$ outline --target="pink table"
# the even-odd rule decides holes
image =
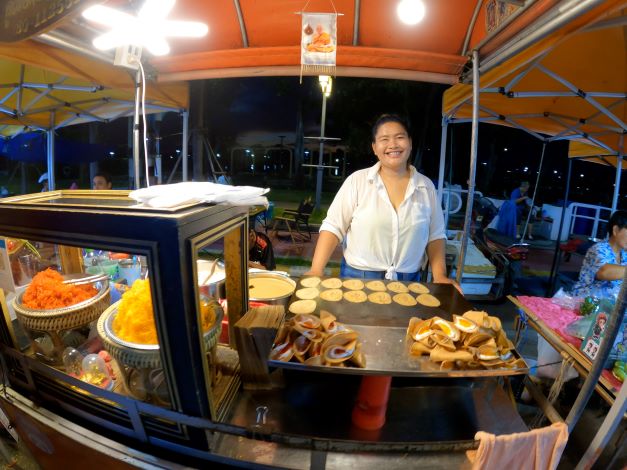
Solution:
[[[565,352],[575,359],[580,367],[576,367],[580,373],[589,371],[592,362],[579,350],[582,340],[566,333],[565,327],[581,317],[572,310],[566,309],[553,303],[551,299],[538,297],[518,296],[517,298],[509,297],[512,302],[522,308],[531,319],[530,325],[543,336],[560,352]],[[600,382],[605,390],[599,390],[608,402],[612,403],[621,386],[621,382],[616,379],[609,370],[604,370],[601,377]],[[551,333],[553,337],[557,336],[560,341],[552,341],[546,330]]]

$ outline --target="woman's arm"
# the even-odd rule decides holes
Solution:
[[[439,239],[431,241],[427,245],[427,252],[434,282],[444,284],[452,284],[459,292],[463,294],[461,288],[457,282],[449,278],[448,279],[446,268],[445,259],[446,243],[445,239]]]
[[[333,252],[339,243],[339,238],[331,232],[324,230],[320,232],[312,260],[312,265],[309,271],[304,274],[306,275],[311,275],[322,276],[325,268]]]
[[[600,267],[595,276],[596,280],[610,281],[619,280],[623,279],[625,271],[627,268],[627,266],[623,266],[615,264],[608,263]]]

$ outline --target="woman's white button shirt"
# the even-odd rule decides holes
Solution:
[[[347,263],[357,269],[371,271],[386,271],[385,279],[397,279],[396,272],[413,273],[421,269],[426,261],[426,246],[431,241],[446,238],[442,211],[437,202],[437,195],[433,182],[410,166],[410,179],[404,199],[396,212],[379,175],[380,162],[372,167],[357,171],[348,177],[336,195],[321,226],[320,231],[328,231],[337,236],[341,243],[345,243],[344,256]]]

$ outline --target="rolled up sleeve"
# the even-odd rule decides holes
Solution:
[[[429,231],[429,242],[441,239],[446,239],[446,233],[443,214],[440,204],[438,203],[437,194],[433,186],[428,189],[429,198],[431,206],[431,215]]]
[[[325,231],[331,232],[338,238],[340,243],[342,243],[350,226],[356,202],[356,189],[353,184],[354,180],[351,174],[345,181],[336,195],[327,212],[327,216],[323,221],[320,228],[320,232]]]

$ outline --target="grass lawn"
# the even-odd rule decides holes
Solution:
[[[272,189],[268,195],[268,200],[275,204],[273,216],[282,216],[285,209],[289,209],[296,210],[301,201],[309,197],[315,199],[315,192],[304,190],[294,190]],[[336,193],[328,192],[321,193],[321,209],[313,211],[309,220],[310,224],[315,224],[319,225],[326,216],[326,213]]]

